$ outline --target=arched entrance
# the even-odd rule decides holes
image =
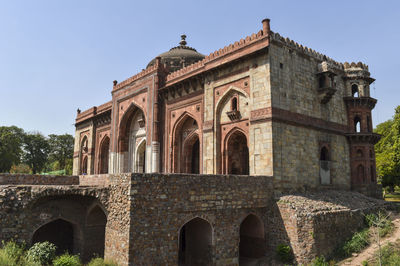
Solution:
[[[109,153],[109,148],[110,140],[108,136],[106,136],[103,140],[101,144],[100,151],[100,174],[104,174],[108,173],[108,169]]]
[[[105,230],[107,221],[107,217],[101,208],[97,204],[88,214],[86,222],[85,235],[85,241],[86,249],[85,247],[86,260],[89,260],[91,255],[95,254],[103,258],[104,253],[105,239]]]
[[[146,141],[144,140],[138,145],[137,149],[136,158],[136,172],[141,173],[145,173],[146,161]]]
[[[86,156],[84,156],[82,161],[81,170],[81,175],[85,175],[89,172],[87,171],[88,169],[88,157]]]
[[[259,258],[264,256],[266,249],[264,231],[264,227],[262,222],[256,215],[250,214],[245,218],[241,224],[240,229],[239,255],[242,262],[246,258]]]
[[[212,228],[210,224],[205,220],[197,217],[193,219],[184,225],[181,229],[179,233],[179,265],[210,265],[211,263],[212,232]]]
[[[183,119],[179,120],[176,125],[174,132],[173,141],[173,172],[178,173],[187,173],[200,174],[200,140],[198,132],[199,127],[197,121],[187,114]]]
[[[84,136],[81,142],[80,149],[80,173],[81,175],[88,174],[88,140],[87,136]]]
[[[225,147],[225,165],[226,173],[230,174],[245,175],[249,175],[249,153],[246,136],[240,131],[236,129],[229,137],[228,135],[228,140]]]
[[[183,168],[181,172],[186,173],[199,174],[200,152],[200,146],[199,139],[198,135],[195,133],[190,136],[188,136],[183,145],[184,146],[183,151],[185,163],[182,165],[182,169]]]
[[[62,219],[58,219],[44,225],[37,230],[34,234],[32,238],[32,244],[39,242],[43,242],[47,241],[53,243],[57,248],[56,254],[62,254],[66,252],[73,254],[74,250],[74,228],[73,224]]]
[[[119,126],[118,137],[118,156],[121,156],[122,159],[118,168],[118,172],[137,172],[136,165],[137,167],[137,158],[136,157],[138,144],[144,139],[146,139],[146,120],[145,115],[142,109],[136,105],[132,103],[129,107],[124,114],[122,118]]]

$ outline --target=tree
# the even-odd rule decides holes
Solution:
[[[49,141],[50,149],[49,160],[51,163],[57,161],[58,161],[60,170],[61,169],[65,169],[67,162],[68,159],[72,159],[73,155],[74,143],[74,138],[73,136],[68,134],[60,135],[51,134],[50,136],[49,134]]]
[[[377,171],[382,183],[383,187],[389,186],[393,190],[395,185],[400,185],[400,105],[395,110],[394,118],[380,124],[376,127],[375,132],[381,134],[382,136],[381,140],[375,145],[376,159]]]
[[[23,159],[24,163],[25,163],[31,167],[33,174],[40,172],[44,167],[47,161],[50,148],[48,141],[41,133],[30,133],[26,134],[23,140],[23,146],[24,152]]]
[[[13,126],[8,127],[2,126],[0,129],[0,172],[9,172],[13,164],[17,164],[20,162],[22,151],[21,147],[24,134],[23,129]]]

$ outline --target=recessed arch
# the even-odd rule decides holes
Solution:
[[[88,136],[86,135],[84,135],[81,141],[80,146],[80,155],[79,170],[80,168],[79,174],[84,175],[84,174],[88,174]]]
[[[132,102],[126,110],[123,115],[120,121],[119,125],[118,146],[118,151],[121,152],[128,151],[129,145],[129,132],[132,120],[136,113],[138,112],[142,115],[144,120],[147,121],[146,114],[143,109],[136,104],[137,103]]]
[[[236,126],[226,135],[224,143],[223,156],[223,164],[222,168],[224,174],[230,174],[249,175],[249,159],[248,138],[244,131]]]
[[[266,250],[265,237],[264,225],[261,219],[257,215],[250,213],[252,214],[247,215],[245,219],[241,222],[240,227],[239,257],[242,261],[245,258],[259,258],[264,256]]]
[[[357,176],[359,183],[366,183],[365,171],[365,167],[361,164],[357,166]]]
[[[352,97],[359,97],[359,88],[357,84],[352,84],[351,88],[352,92]]]
[[[86,219],[85,230],[85,254],[88,256],[87,261],[91,255],[96,254],[101,257],[105,256],[104,255],[105,239],[105,231],[107,220],[107,216],[102,207],[98,204],[94,204],[88,211]]]
[[[362,150],[361,149],[357,149],[356,155],[358,158],[362,158],[364,155]]]
[[[199,132],[199,123],[195,117],[191,114],[185,111],[176,121],[173,128],[172,132],[171,145],[172,149],[171,172],[180,173],[200,173],[201,157],[200,155],[201,151],[201,140]],[[193,165],[196,169],[192,168]]]
[[[179,238],[178,265],[210,265],[212,260],[212,227],[210,223],[206,220],[199,217],[195,217],[187,222],[180,228],[179,233]]]
[[[139,143],[137,146],[136,150],[135,161],[136,166],[135,168],[137,173],[145,173],[146,171],[146,138],[143,138]]]
[[[43,242],[47,241],[54,244],[57,247],[56,254],[62,254],[66,252],[72,254],[76,253],[78,247],[77,243],[77,235],[79,234],[77,226],[73,223],[63,218],[57,218],[42,225],[35,230],[32,236],[31,243],[32,245],[38,242]]]
[[[233,94],[235,93],[242,94],[244,97],[249,99],[250,97],[247,93],[247,92],[239,88],[232,86],[230,86],[223,94],[218,100],[215,106],[216,106],[216,110],[215,115],[216,113],[216,118],[218,118],[222,104],[225,100]]]
[[[361,118],[359,116],[355,116],[354,119],[354,132],[359,133],[361,132]]]
[[[102,174],[107,174],[108,172],[109,154],[110,140],[109,136],[105,135],[100,143],[99,158],[99,173]]]
[[[320,160],[323,161],[329,161],[330,159],[329,153],[329,149],[325,146],[323,146],[320,151]]]

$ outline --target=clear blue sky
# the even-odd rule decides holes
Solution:
[[[399,72],[400,68],[400,1],[251,1],[193,0],[177,1],[148,1],[70,0],[66,1],[42,0],[28,1],[0,0],[0,125],[16,125],[28,131],[39,131],[45,134],[74,133],[74,121],[77,107],[83,110],[110,100],[113,79],[121,81],[142,70],[152,58],[178,44],[182,33],[187,34],[188,45],[194,47],[204,55],[262,29],[261,20],[267,17],[271,19],[271,30],[325,54],[338,61],[361,61],[369,65],[371,74],[376,80],[370,92],[379,100],[374,112],[374,125],[392,117],[395,106],[400,104]]]

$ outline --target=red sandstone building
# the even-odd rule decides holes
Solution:
[[[371,112],[377,101],[370,97],[370,85],[373,81],[366,65],[359,63],[339,63],[313,50],[303,46],[270,30],[269,20],[265,19],[260,31],[205,56],[187,45],[184,34],[179,45],[153,59],[143,71],[121,82],[113,81],[112,99],[108,102],[77,114],[74,156],[74,174],[98,174],[127,172],[262,175],[274,176],[275,180],[309,187],[328,186],[358,190],[370,195],[375,193],[376,178],[374,145],[380,137],[373,133]]]

